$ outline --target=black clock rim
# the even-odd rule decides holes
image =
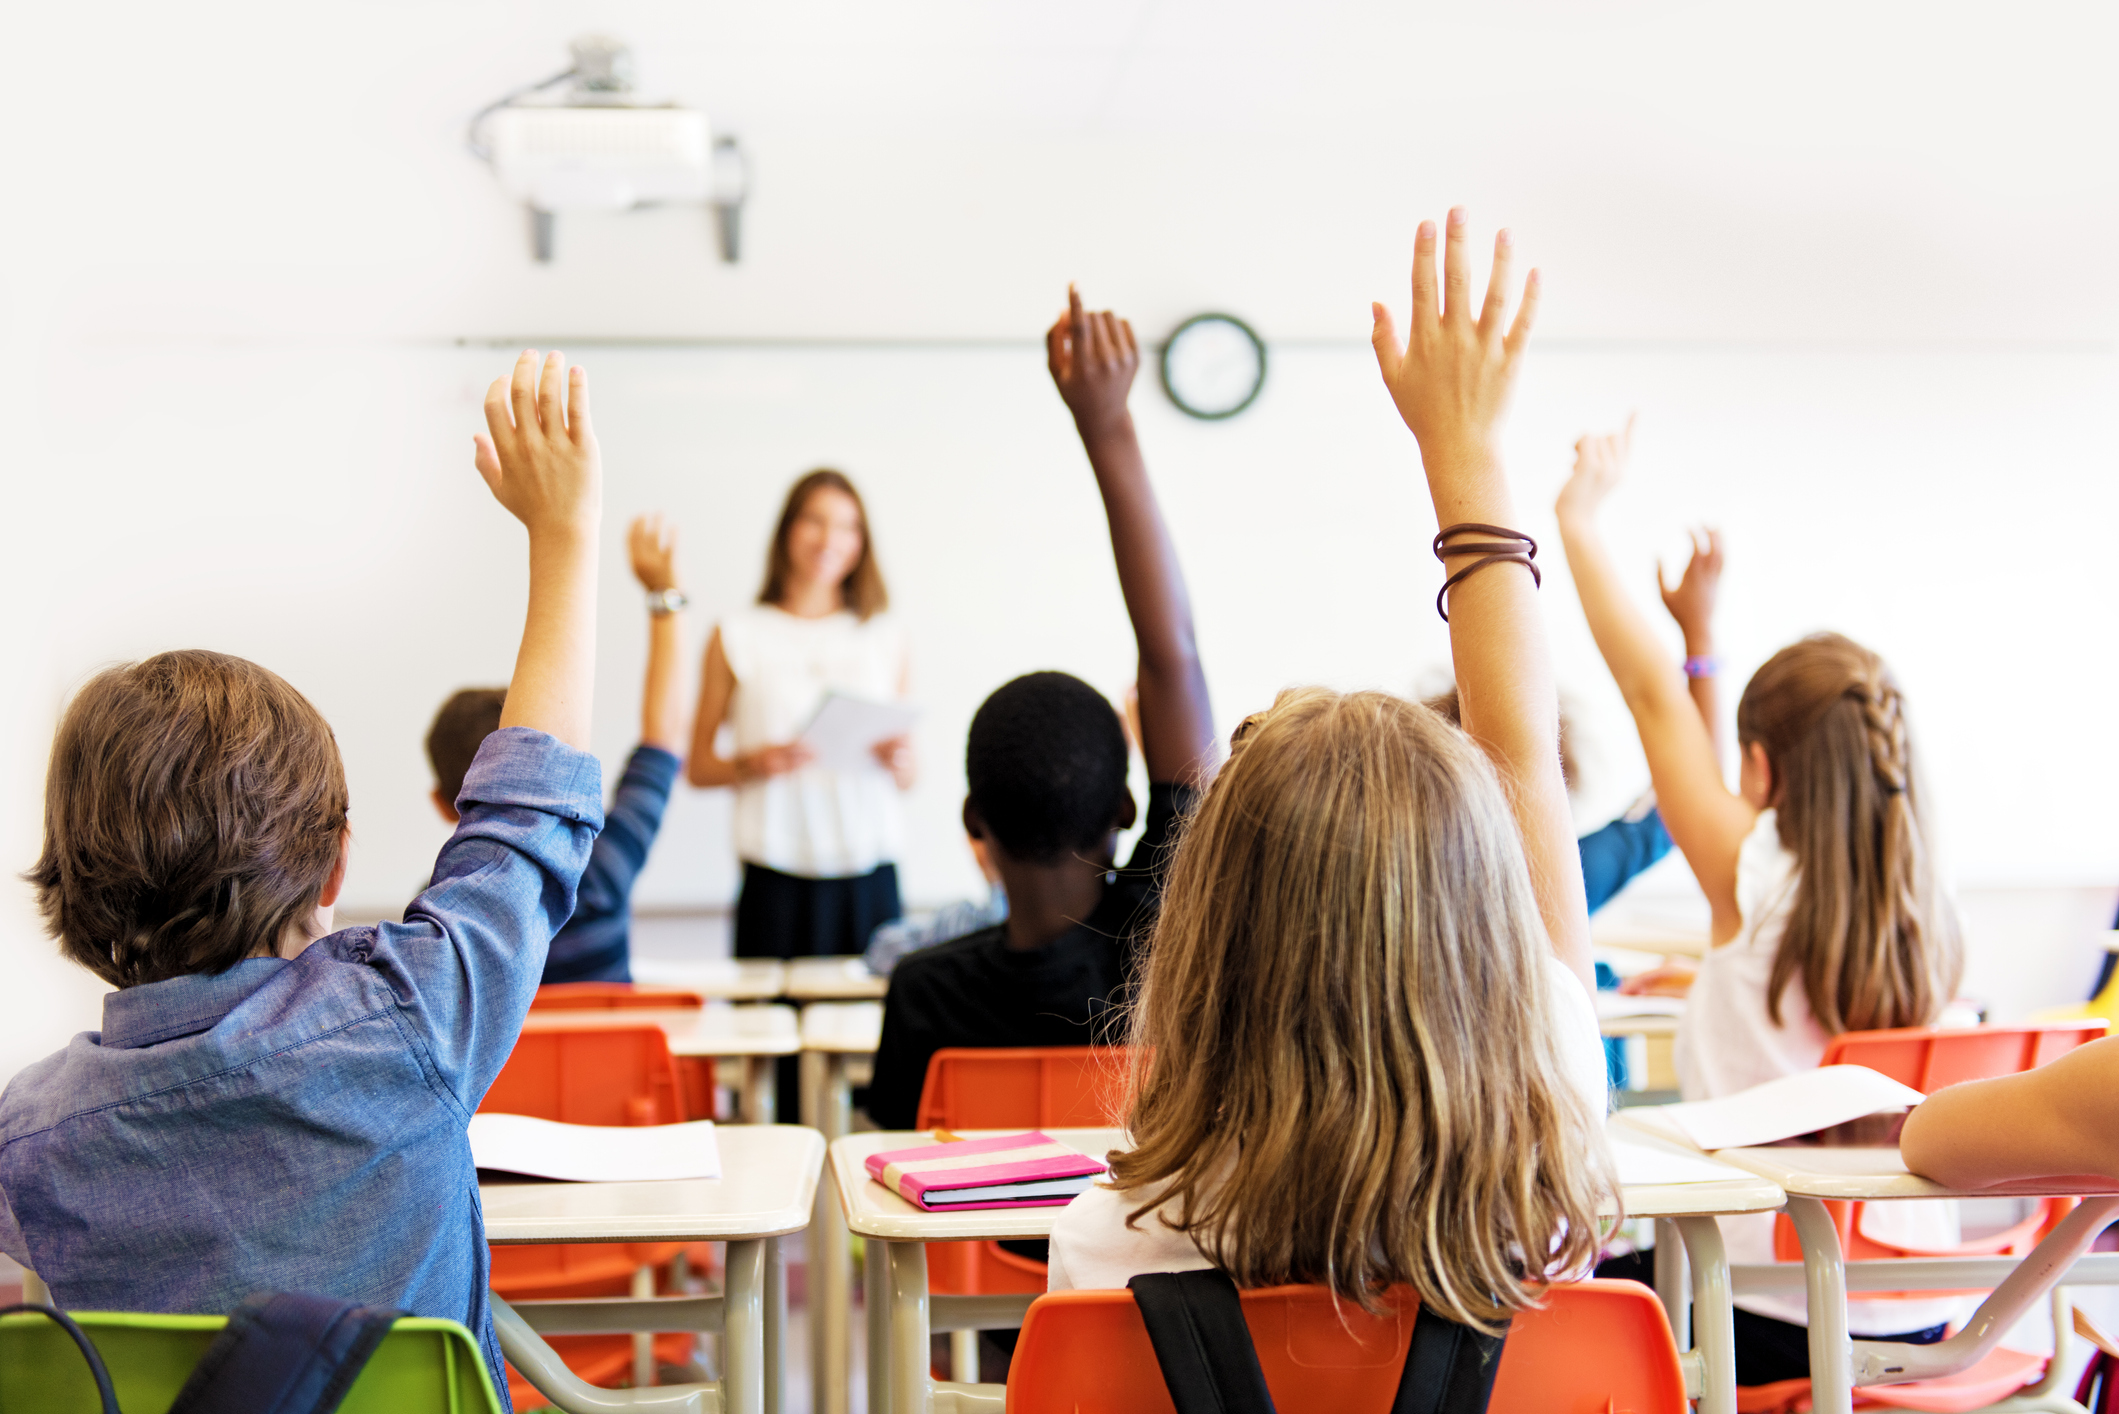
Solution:
[[[1194,315],[1181,322],[1164,340],[1158,358],[1158,377],[1167,398],[1182,412],[1197,419],[1215,421],[1232,418],[1247,409],[1261,393],[1268,374],[1268,352],[1264,341],[1246,321],[1231,314],[1210,311]],[[1250,391],[1241,402],[1223,411],[1202,411],[1186,403],[1172,387],[1168,365],[1169,351],[1187,329],[1204,322],[1219,322],[1233,325],[1249,339],[1258,355],[1258,375]]]

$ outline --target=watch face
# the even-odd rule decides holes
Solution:
[[[1183,322],[1163,346],[1160,365],[1162,382],[1172,401],[1185,413],[1208,420],[1230,417],[1247,407],[1261,391],[1266,369],[1265,345],[1245,323],[1229,315],[1202,314]]]

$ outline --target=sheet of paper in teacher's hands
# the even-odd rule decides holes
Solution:
[[[876,744],[907,733],[918,719],[918,709],[902,702],[878,702],[832,691],[797,739],[814,754],[814,764],[833,770],[883,769],[872,752]]]
[[[640,1126],[583,1126],[503,1113],[479,1112],[472,1117],[467,1131],[477,1168],[567,1181],[610,1182],[721,1178],[721,1164],[712,1121]]]
[[[1657,1107],[1656,1113],[1704,1151],[1768,1144],[1878,1114],[1921,1104],[1923,1093],[1864,1066],[1838,1065],[1798,1072],[1719,1099]]]

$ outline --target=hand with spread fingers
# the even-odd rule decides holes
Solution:
[[[1622,479],[1629,461],[1637,416],[1630,415],[1625,428],[1618,433],[1586,434],[1576,440],[1573,469],[1556,502],[1556,514],[1563,520],[1593,517],[1606,498]]]
[[[1705,527],[1691,532],[1693,551],[1676,585],[1667,582],[1661,560],[1657,565],[1658,584],[1664,606],[1684,633],[1689,655],[1712,652],[1712,625],[1723,567],[1723,550],[1718,529]]]
[[[601,517],[601,455],[590,423],[587,372],[578,366],[569,371],[557,350],[540,362],[534,349],[522,353],[510,377],[495,380],[486,394],[484,407],[489,433],[475,435],[475,465],[498,501],[536,536],[549,531],[594,534]]]
[[[1495,437],[1534,318],[1540,287],[1538,271],[1530,271],[1513,324],[1506,319],[1512,239],[1505,229],[1497,235],[1484,303],[1474,308],[1465,215],[1460,207],[1448,214],[1441,298],[1437,303],[1434,222],[1422,222],[1416,239],[1410,313],[1402,341],[1393,317],[1383,303],[1372,304],[1372,342],[1383,378],[1399,411],[1419,443],[1432,477],[1438,467],[1493,455]]]
[[[659,513],[638,516],[630,525],[628,533],[628,548],[632,571],[647,593],[654,594],[678,587],[675,569],[676,527]]]
[[[1139,349],[1130,323],[1109,311],[1085,311],[1077,289],[1069,285],[1069,308],[1047,331],[1048,367],[1060,394],[1086,438],[1127,417],[1127,397],[1140,363]]]

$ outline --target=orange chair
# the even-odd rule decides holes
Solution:
[[[1926,1094],[1955,1083],[2029,1071],[2105,1035],[2107,1023],[2099,1019],[2023,1026],[1960,1028],[1902,1028],[1843,1033],[1830,1042],[1820,1065],[1857,1064],[1874,1069]],[[2045,1358],[2003,1347],[1970,1369],[1946,1378],[1862,1391],[1862,1406],[1939,1411],[1970,1411],[1992,1403],[2043,1377]],[[2046,1198],[2024,1220],[1987,1237],[1933,1249],[1876,1241],[1861,1231],[1862,1202],[1827,1202],[1847,1261],[1916,1257],[2025,1256],[2075,1205],[2071,1198]],[[1791,1380],[1739,1390],[1739,1414],[1768,1414],[1807,1406],[1809,1381]],[[1783,1214],[1775,1226],[1775,1256],[1778,1261],[1801,1261],[1802,1252],[1791,1221]],[[1971,1295],[1979,1292],[1920,1292],[1907,1295]]]
[[[526,1031],[480,1105],[481,1112],[514,1113],[573,1124],[624,1126],[673,1122],[684,1118],[679,1077],[661,1028],[647,1025]],[[492,1247],[489,1283],[493,1291],[511,1299],[623,1296],[633,1292],[641,1273],[666,1269],[685,1244],[535,1244]],[[572,1371],[589,1383],[604,1384],[632,1371],[637,1347],[629,1335],[556,1337],[550,1343]],[[656,1356],[665,1365],[682,1362],[693,1341],[689,1333],[656,1336]],[[544,1398],[511,1371],[511,1392],[519,1408],[536,1407]]]
[[[698,1009],[704,1005],[704,997],[687,989],[635,983],[577,982],[542,985],[537,989],[530,1010],[667,1009]]]
[[[946,1048],[930,1059],[917,1112],[918,1129],[1105,1127],[1119,1122],[1129,1052],[1123,1047],[1039,1047],[995,1049]],[[995,1242],[928,1243],[930,1291],[955,1295],[1036,1293],[1046,1290],[1046,1264],[1007,1252]]]
[[[1542,1308],[1517,1315],[1503,1350],[1489,1414],[1684,1414],[1687,1404],[1678,1355],[1662,1308],[1650,1289],[1629,1281],[1592,1280],[1548,1288]],[[1322,1287],[1288,1286],[1245,1291],[1240,1297],[1268,1387],[1282,1414],[1385,1414],[1392,1406],[1418,1310],[1417,1297],[1406,1287],[1390,1291],[1381,1317],[1338,1302]],[[1051,1293],[1032,1303],[1010,1366],[1006,1414],[1174,1414],[1152,1346],[1131,1292],[1106,1290]]]

